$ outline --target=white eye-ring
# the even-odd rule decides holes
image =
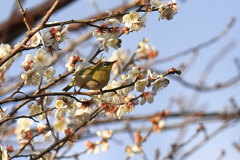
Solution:
[[[102,67],[106,67],[107,65],[107,63],[103,63],[102,66]]]

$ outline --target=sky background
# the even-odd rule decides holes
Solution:
[[[177,1],[179,8],[178,14],[174,16],[173,20],[169,21],[166,20],[158,21],[159,12],[148,13],[147,17],[146,28],[143,28],[141,32],[135,32],[121,37],[122,41],[122,49],[128,49],[132,54],[140,41],[144,38],[148,38],[150,44],[154,45],[159,51],[159,55],[157,59],[161,59],[205,42],[221,33],[233,17],[237,18],[235,24],[228,34],[215,43],[198,51],[197,59],[192,67],[183,73],[183,77],[186,81],[197,84],[202,71],[204,70],[210,59],[220,52],[225,46],[231,42],[235,43],[235,47],[230,50],[227,55],[218,62],[206,80],[206,85],[212,85],[223,82],[238,74],[238,72],[234,63],[234,58],[240,58],[239,54],[240,48],[239,42],[240,38],[240,20],[239,2],[232,0],[227,1],[189,0]],[[170,85],[156,96],[154,103],[136,107],[135,111],[127,116],[136,115],[150,114],[167,108],[170,98],[177,98],[181,97],[185,99],[185,105],[192,111],[223,111],[226,106],[230,106],[229,98],[234,98],[240,104],[239,94],[240,92],[239,82],[233,87],[215,91],[196,93],[190,88],[183,87],[179,82],[169,77]],[[226,155],[224,159],[240,159],[240,154],[231,146],[234,141],[240,142],[240,125],[238,123],[220,133],[212,139],[205,145],[188,157],[187,160],[217,159],[222,149],[226,149]],[[162,157],[171,149],[170,145],[176,141],[179,130],[164,131],[159,134],[152,134],[143,146],[148,159],[154,159],[155,148],[160,149]],[[85,0],[80,1],[76,1],[64,9],[54,13],[51,17],[49,21],[64,21],[72,19],[81,20],[96,12],[89,1]],[[110,142],[110,150],[105,153],[101,152],[96,155],[86,155],[80,156],[80,159],[110,159],[121,160],[125,158],[124,147],[132,144],[131,140],[128,134],[119,133],[114,135],[114,140]],[[152,68],[163,72],[172,67],[178,68],[181,64],[189,63],[192,53],[177,59],[164,63],[158,63]],[[5,1],[0,0],[0,23],[7,19],[13,8],[14,0]],[[101,11],[108,10],[123,3],[123,1],[118,1],[96,0]],[[181,137],[183,141],[195,133],[198,126],[196,124],[188,126],[183,137]],[[193,146],[202,140],[204,134],[200,134],[189,146],[179,151],[180,154],[187,152]],[[222,122],[205,123],[208,134],[214,131]],[[87,56],[91,50],[86,43],[78,46],[80,53]],[[80,142],[69,152],[74,153],[85,150],[84,142]],[[28,1],[22,7],[30,9],[43,1]],[[112,129],[125,126],[124,125],[113,125],[97,127],[94,129]],[[70,38],[73,39],[85,33],[83,30],[71,33]],[[57,71],[56,75],[67,72],[64,66],[56,66]],[[20,58],[13,66],[13,70],[19,70],[18,74],[22,72],[18,69],[22,61]],[[174,124],[176,122],[182,122],[177,119],[166,119],[166,125]],[[109,53],[104,53],[109,59],[114,49],[110,49]],[[23,39],[23,35],[11,44],[14,45],[18,42]],[[139,154],[131,159],[134,160],[143,159]],[[180,111],[176,104],[171,111]],[[58,87],[50,89],[54,92],[60,91]],[[34,50],[23,53],[26,54],[35,54]],[[138,127],[143,125],[147,126],[147,124],[137,123]],[[13,76],[16,73],[10,72],[9,77]],[[92,45],[98,41],[92,39]],[[67,46],[68,41],[61,47]],[[98,138],[90,140],[100,140]]]

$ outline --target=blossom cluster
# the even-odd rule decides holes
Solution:
[[[110,47],[116,49],[109,61],[119,60],[112,66],[112,73],[118,77],[122,71],[126,71],[121,76],[119,80],[115,79],[111,80],[101,91],[106,91],[101,94],[94,96],[90,94],[91,99],[82,98],[70,96],[58,96],[55,101],[54,107],[49,111],[51,103],[53,99],[47,96],[43,97],[28,105],[29,113],[33,120],[28,118],[22,117],[17,120],[17,126],[14,131],[17,138],[18,143],[25,144],[30,141],[33,143],[38,143],[51,140],[54,135],[53,131],[61,133],[65,133],[68,138],[73,141],[77,140],[75,133],[79,126],[84,125],[91,120],[92,116],[97,108],[100,108],[100,115],[121,119],[124,115],[133,111],[137,105],[142,105],[146,103],[153,103],[154,99],[158,92],[168,86],[169,81],[163,74],[159,74],[154,71],[135,65],[129,69],[127,63],[129,59],[129,54],[127,50],[120,49],[122,40],[118,37],[123,33],[127,34],[134,31],[139,31],[146,26],[146,14],[156,8],[160,13],[159,20],[164,19],[171,20],[178,10],[178,6],[174,0],[166,3],[162,1],[154,0],[146,1],[140,0],[136,0],[140,5],[145,6],[146,13],[140,15],[136,10],[122,16],[114,16],[111,11],[105,11],[109,14],[108,22],[113,26],[109,28],[108,25],[103,25],[92,31],[93,36],[100,42],[99,49],[108,52]],[[36,86],[45,78],[46,83],[53,83],[56,71],[50,63],[54,53],[60,50],[60,44],[68,38],[68,25],[58,26],[50,27],[34,34],[26,44],[25,48],[35,48],[36,52],[34,56],[31,54],[27,54],[24,61],[20,65],[24,71],[21,75],[25,85],[31,85]],[[69,72],[83,70],[90,65],[86,57],[82,56],[78,50],[74,50],[71,54],[67,56],[67,62],[65,66]],[[110,130],[97,131],[97,136],[102,139],[94,143],[89,141],[86,142],[87,149],[87,153],[98,153],[99,146],[102,145],[102,151],[106,151],[109,147],[108,140],[112,137],[113,131]],[[159,52],[152,46],[148,44],[148,39],[142,39],[134,53],[137,58],[132,61],[155,59]],[[47,118],[48,115],[53,115],[52,120],[47,125],[41,122],[38,123],[38,132],[43,136],[42,140],[35,140],[31,128],[33,121],[36,117],[41,121]],[[129,157],[144,152],[139,139],[142,143],[143,140],[139,133],[137,135],[138,139],[134,145],[126,147],[126,151]],[[16,57],[22,56],[19,52],[0,67],[0,84],[5,81],[5,73],[10,68]],[[5,58],[12,50],[9,44],[0,44],[0,59]],[[161,130],[164,125],[164,120],[156,118],[152,122],[156,132]],[[0,145],[0,150],[5,160],[8,156],[7,153],[11,149],[5,150]],[[6,108],[0,111],[0,121],[6,117]],[[106,57],[95,58],[91,63],[98,63]],[[0,126],[0,133],[4,132],[6,128],[6,123]],[[52,156],[49,152],[42,157],[47,159]],[[41,93],[51,93],[48,89]],[[44,132],[47,127],[51,128],[48,132]],[[122,22],[125,25],[121,30],[120,27]],[[152,9],[148,8],[151,2]],[[107,90],[115,90],[111,92]]]
[[[124,33],[127,34],[130,32],[137,31],[141,31],[143,27],[146,27],[146,16],[148,12],[152,12],[154,10],[153,9],[157,8],[160,14],[158,21],[159,20],[165,19],[169,20],[173,19],[173,16],[177,14],[178,10],[178,6],[177,5],[176,0],[172,0],[168,2],[161,1],[157,0],[150,0],[151,4],[147,3],[149,2],[145,0],[135,0],[138,4],[145,7],[145,13],[140,16],[140,14],[136,11],[132,11],[128,14],[125,14],[123,17],[119,16],[112,16],[112,12],[110,11],[106,11],[110,17],[108,21],[110,25],[111,23],[113,27],[108,27],[108,25],[106,24],[99,27],[92,31],[93,36],[99,41],[100,41],[99,48],[101,50],[105,50],[103,51],[108,52],[108,48],[111,47],[115,49],[117,49],[121,47],[121,39],[119,39],[120,33]],[[125,26],[120,30],[120,26],[122,22],[123,22]]]
[[[15,60],[15,58],[19,57],[23,54],[21,52],[17,53],[14,57],[12,57],[5,63],[0,67],[0,83],[6,82],[5,81],[6,79],[5,74],[8,69],[9,71],[9,69],[12,65]],[[0,60],[6,57],[12,50],[11,46],[8,44],[0,44]]]

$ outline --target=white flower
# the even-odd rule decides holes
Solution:
[[[43,106],[49,105],[53,102],[53,98],[50,96],[45,96],[44,99]],[[46,93],[51,93],[50,89],[46,89],[45,92]]]
[[[52,36],[48,30],[41,30],[40,33],[41,36],[43,41],[43,45],[46,47],[52,46],[54,42],[54,38],[53,40]]]
[[[90,119],[90,114],[94,111],[92,107],[91,106],[87,106],[80,102],[76,102],[76,105],[78,109],[77,108],[74,115],[74,119],[77,123],[81,124],[83,122],[88,122]],[[85,99],[79,99],[83,102],[87,100]]]
[[[2,111],[0,108],[0,120],[1,120],[5,117],[6,117],[7,108],[4,108]]]
[[[134,98],[136,98],[136,95],[132,94],[128,94],[127,96],[123,96],[122,98],[122,102],[130,104],[128,103],[132,103],[132,105],[137,105],[139,102],[139,100]],[[134,99],[136,100],[133,100]]]
[[[118,85],[121,86],[125,86],[133,82],[133,79],[128,76],[125,74],[124,73],[121,77],[121,80],[118,81]],[[131,87],[126,87],[122,89],[118,90],[117,91],[118,94],[123,96],[128,94],[128,93],[134,89],[134,86],[129,86]]]
[[[167,4],[163,1],[155,0],[150,0],[151,3],[154,7],[159,8],[164,6]]]
[[[130,28],[130,31],[140,31],[142,27],[146,27],[145,23],[146,19],[146,14],[148,13],[145,13],[141,16],[143,17],[140,17],[138,12],[134,11],[131,11],[130,13],[123,16],[123,22],[124,22],[126,27]]]
[[[57,132],[63,132],[67,129],[68,125],[70,122],[70,120],[69,119],[64,117],[65,118],[57,119],[53,124],[53,129]]]
[[[143,154],[143,147],[139,145],[133,144],[135,145],[130,146],[126,146],[125,151],[127,153],[128,157],[133,157],[135,153],[136,154]]]
[[[97,136],[102,138],[103,139],[108,139],[112,137],[112,136],[113,131],[111,130],[101,130],[103,131],[98,131],[96,132]]]
[[[52,83],[54,80],[54,75],[56,72],[56,71],[53,67],[52,65],[51,67],[50,67],[46,70],[44,72],[44,77],[46,77],[47,84],[48,83]]]
[[[74,120],[76,123],[81,124],[84,122],[88,122],[90,119],[90,114],[86,112],[83,112],[85,111],[81,109],[77,109],[74,116]]]
[[[117,26],[119,26],[121,23],[121,21],[115,17],[111,17],[113,18],[109,18],[109,22],[111,22],[115,28],[116,25]],[[104,11],[109,14],[110,17],[112,14],[112,12],[108,10],[106,10]]]
[[[134,82],[136,79],[137,78],[142,79],[146,77],[147,71],[142,69],[139,67],[133,67],[129,72],[128,70],[129,78],[132,78]]]
[[[68,34],[68,29],[69,25],[65,25],[63,29],[59,30],[61,29],[59,29],[55,36],[55,40],[60,43],[68,39],[69,39]]]
[[[120,102],[121,100],[121,95],[118,94],[114,92],[109,92],[105,93],[103,95],[99,95],[99,98],[101,98],[107,101]],[[104,87],[104,91],[105,90],[113,89],[119,87],[120,85],[117,81],[113,80],[109,82],[107,86]]]
[[[68,29],[69,25],[64,25],[66,26],[57,26],[51,27],[46,30],[41,32],[42,38],[43,36],[43,41],[45,46],[52,46],[56,41],[57,43],[57,44],[62,42],[67,39],[69,39],[68,34]],[[50,25],[53,22],[49,22]]]
[[[80,71],[78,70],[84,69],[90,66],[90,64],[86,58],[85,59],[84,57],[82,62],[77,62],[75,66],[75,71]]]
[[[114,51],[111,58],[110,57],[109,61],[119,60],[117,62],[113,64],[111,72],[115,74],[115,75],[119,73],[120,66],[121,67],[125,66],[123,65],[127,63],[128,57],[129,55],[127,51],[123,49],[119,49],[115,51]]]
[[[162,89],[167,87],[169,83],[169,80],[164,77],[161,75],[159,75],[159,79],[158,79],[152,84],[153,88],[152,87],[153,92],[159,91],[159,89]]]
[[[132,105],[121,105],[117,111],[117,113],[116,113],[118,117],[118,119],[121,119],[122,115],[124,115],[124,114],[132,112],[134,110],[134,106]]]
[[[67,55],[66,58],[68,62],[69,63],[65,64],[65,67],[68,68],[68,71],[73,71],[74,69],[77,70],[83,69],[84,66],[85,68],[89,66],[90,64],[87,60],[87,58],[80,55],[80,52],[78,50],[74,50],[71,54]],[[78,65],[80,66],[77,66]]]
[[[154,7],[158,8],[158,10],[160,13],[159,19],[157,20],[161,20],[165,18],[165,19],[170,20],[172,19],[174,15],[176,15],[178,11],[178,7],[176,3],[176,0],[172,0],[169,2],[168,3],[164,2],[160,2],[157,0],[150,0],[152,4]]]
[[[108,47],[111,47],[115,49],[121,48],[120,47],[121,40],[120,40],[118,35],[117,34],[109,33],[97,33],[94,31],[92,31],[94,37],[95,35],[96,39],[100,41],[99,49],[104,50],[106,52],[108,52]]]
[[[37,52],[34,58],[36,59],[36,63],[40,65],[41,66],[48,66],[51,62],[51,55],[47,52],[44,50],[40,48],[37,50]]]
[[[10,50],[12,50],[10,45],[8,44],[0,44],[0,59],[2,59],[12,51]]]
[[[17,120],[18,127],[22,130],[25,131],[29,131],[30,129],[30,127],[33,123],[33,121],[27,118],[21,118]]]
[[[55,103],[55,108],[56,106],[57,110],[55,113],[55,117],[56,119],[60,119],[66,115],[67,107],[68,107],[63,100],[57,100]]]
[[[137,22],[139,18],[140,17],[138,12],[134,11],[131,11],[130,13],[123,16],[123,21],[125,24],[125,26],[130,28],[132,25],[132,24]]]
[[[161,119],[158,124],[159,128],[163,128],[165,125],[165,120],[163,119]]]
[[[139,19],[137,22],[133,23],[131,27],[130,26],[130,31],[141,31],[142,27],[146,27],[146,24],[145,26],[147,12],[145,12]]]
[[[159,76],[155,71],[153,72],[152,73],[150,69],[148,69],[147,73],[148,71],[147,75],[148,73],[148,77],[151,81],[153,79],[157,79]]]
[[[38,122],[38,130],[39,132],[43,132],[46,127],[47,127],[44,123],[40,122],[39,124]]]
[[[8,160],[8,154],[6,149],[4,149],[0,144],[0,151],[1,155],[0,153],[0,159],[3,160]]]
[[[45,30],[41,30],[40,33],[43,39],[43,45],[49,49],[49,52],[51,52],[59,50],[59,44],[63,42],[64,41],[69,38],[68,35],[68,26],[70,25],[66,25],[64,26],[56,26],[48,28]],[[50,23],[51,25],[51,22]]]
[[[28,46],[32,47],[36,47],[40,44],[41,44],[43,40],[40,34],[38,32],[34,34],[26,44]]]
[[[167,3],[167,7],[163,8],[163,11],[160,7],[159,11],[161,12],[159,19],[160,20],[165,18],[165,19],[169,20],[173,19],[173,16],[177,14],[178,10],[178,7],[175,0],[171,0],[171,1]]]
[[[48,132],[44,134],[43,139],[43,141],[51,141],[52,133],[53,132],[49,131]]]
[[[22,79],[25,80],[24,83],[26,85],[31,85],[36,86],[42,77],[43,72],[41,66],[37,65],[36,65],[31,69],[29,70],[24,72],[21,76]]]
[[[107,151],[110,147],[108,142],[103,141],[101,144],[102,146],[102,150],[103,152]]]
[[[148,81],[144,79],[140,80],[138,80],[135,84],[135,90],[138,92],[143,92],[145,90],[145,86],[149,85],[148,84]]]
[[[140,105],[141,105],[145,104],[146,100],[148,103],[153,103],[154,99],[154,97],[156,94],[156,92],[143,92],[142,97],[140,101]]]
[[[6,117],[7,108],[2,109],[4,110],[0,110],[0,120],[1,120]],[[0,134],[7,130],[7,123],[2,123],[4,124],[0,125]]]
[[[30,115],[34,115],[39,113],[42,112],[41,106],[36,104],[33,104],[29,106],[30,110],[29,116]],[[44,113],[42,114],[37,116],[37,119],[38,117],[41,121],[42,120],[46,118],[46,114]]]
[[[155,49],[156,48],[148,44],[148,39],[143,39],[140,43],[139,41],[138,47],[135,51],[136,55],[141,59],[151,59],[155,58],[158,54],[158,51]]]
[[[2,59],[10,53],[11,51],[12,50],[10,45],[8,44],[0,44],[0,59]],[[2,71],[7,71],[11,66],[14,61],[14,58],[13,57],[11,58],[3,64],[0,68]]]
[[[141,154],[143,153],[143,147],[135,144],[131,146],[131,148],[134,153]]]
[[[91,154],[91,153],[95,154],[99,153],[99,147],[97,143],[93,143],[89,141],[87,141],[85,145],[88,147],[88,148],[86,152],[87,154]]]
[[[28,54],[27,54],[24,61],[22,62],[20,66],[26,71],[30,70],[31,69],[35,66],[35,62],[36,60],[32,55]]]

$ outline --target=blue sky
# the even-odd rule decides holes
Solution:
[[[132,53],[143,38],[148,38],[151,44],[155,46],[159,51],[159,59],[169,56],[207,41],[220,33],[230,21],[232,17],[236,18],[235,25],[224,38],[209,46],[198,51],[197,59],[192,67],[185,73],[183,78],[187,81],[196,84],[201,74],[209,60],[217,54],[231,41],[236,44],[223,59],[218,62],[206,80],[206,85],[212,85],[218,82],[224,82],[237,74],[237,70],[233,60],[236,58],[240,58],[239,54],[240,48],[239,41],[240,25],[239,2],[232,0],[226,1],[186,0],[185,2],[177,1],[179,8],[178,14],[170,21],[157,21],[159,13],[155,12],[147,15],[146,27],[141,32],[137,32],[122,36],[122,48],[129,49]],[[239,95],[240,91],[239,83],[233,87],[231,87],[221,90],[204,93],[196,93],[192,89],[181,86],[178,82],[169,77],[170,85],[157,95],[153,104],[141,106],[137,106],[135,111],[129,115],[152,113],[165,109],[169,102],[169,98],[185,97],[187,105],[191,111],[195,110],[200,111],[222,111],[224,106],[230,106],[229,98],[233,97],[240,105]],[[220,133],[199,150],[186,159],[189,160],[216,159],[222,149],[226,149],[226,155],[225,159],[239,159],[239,153],[232,147],[232,143],[240,140],[239,131],[240,127],[239,124]],[[170,130],[157,135],[153,134],[145,144],[143,145],[148,158],[153,160],[155,148],[159,148],[163,157],[170,149],[170,144],[176,141],[179,130]],[[50,21],[63,21],[73,19],[82,19],[95,12],[89,1],[83,0],[79,0],[65,9],[57,12],[50,18]],[[122,141],[122,146],[110,141],[111,149],[106,153],[101,153],[97,155],[84,155],[79,158],[83,159],[111,159],[120,160],[125,158],[125,154],[123,149],[125,145],[133,144],[127,134],[116,134],[115,138]],[[183,63],[188,63],[192,54],[190,54],[166,63],[160,63],[152,68],[164,71],[172,67],[177,67]],[[6,19],[11,11],[14,0],[4,1],[4,5],[0,5],[0,22]],[[118,5],[123,1],[117,1],[97,0],[99,7],[102,11]],[[190,125],[181,139],[185,140],[193,134],[198,126],[196,125]],[[209,134],[222,123],[212,122],[205,125]],[[40,3],[43,1],[28,1],[23,7],[31,9],[36,3]],[[81,143],[71,151],[73,153],[83,151],[86,147]],[[83,45],[77,47],[82,54],[88,54],[90,50]],[[83,31],[71,33],[71,38],[74,38],[84,33]],[[180,151],[180,153],[184,153],[194,145],[192,142],[187,148]],[[110,129],[120,127],[115,125],[100,127]],[[63,67],[57,67],[57,74],[64,72]],[[166,120],[167,125],[177,122],[177,120]],[[198,143],[204,137],[201,135],[193,142]],[[143,159],[138,155],[131,159],[134,160]],[[111,54],[115,50],[111,49],[107,55],[109,59]],[[178,107],[174,106],[173,111],[179,111]],[[15,43],[23,39],[22,35]],[[15,64],[14,69],[19,68],[19,65]],[[51,91],[59,91],[57,87]],[[34,53],[32,50],[26,53]],[[20,59],[17,63],[21,63]],[[97,41],[93,40],[94,44]]]

